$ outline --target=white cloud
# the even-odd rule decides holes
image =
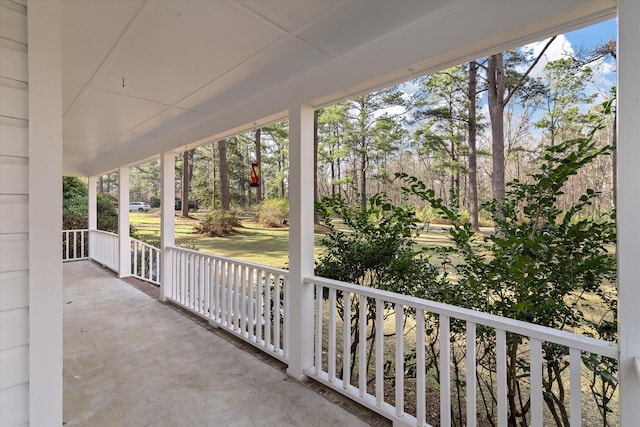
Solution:
[[[563,35],[556,36],[556,38],[547,49],[542,57],[531,72],[531,77],[540,77],[547,63],[556,60],[573,55],[575,52],[569,40]],[[545,39],[525,46],[524,50],[530,50],[533,54],[536,58],[542,51],[544,47],[549,41],[549,39]]]

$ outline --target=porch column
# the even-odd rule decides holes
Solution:
[[[175,214],[174,210],[175,204],[175,156],[173,152],[166,152],[161,155],[161,252],[162,256],[160,282],[160,301],[166,301],[167,296],[170,296],[172,272],[171,255],[168,248],[175,246]]]
[[[314,110],[308,106],[295,106],[289,110],[290,167],[289,186],[290,219],[289,234],[289,314],[289,360],[288,375],[301,380],[304,376],[304,369],[311,366],[313,361],[313,321],[314,315],[313,298],[313,288],[302,283],[305,276],[311,276],[314,272],[314,196],[313,163],[314,155],[313,124]]]
[[[91,241],[91,235],[93,231],[97,230],[97,176],[88,177],[88,234],[89,244],[88,246],[89,250],[88,255],[89,259],[92,259],[94,255],[92,246]]]
[[[28,242],[14,246],[18,253],[7,258],[21,261],[15,264],[15,270],[23,270],[23,261],[28,260],[28,319],[21,317],[2,317],[1,322],[8,321],[20,336],[28,330],[28,362],[17,357],[6,364],[4,356],[9,354],[2,352],[1,370],[6,366],[13,366],[21,373],[28,369],[28,400],[19,398],[7,401],[3,397],[1,410],[22,412],[28,403],[28,424],[32,426],[60,426],[63,422],[62,406],[63,390],[63,280],[61,244],[62,204],[62,27],[61,3],[57,1],[29,1],[27,14],[28,28],[28,182],[21,173],[13,178],[20,184],[24,178],[28,185]],[[2,260],[4,265],[6,253],[2,253]]]
[[[640,53],[637,46],[640,35],[640,3],[636,0],[619,0],[618,5],[618,155],[618,256],[619,286],[618,293],[620,361],[619,370],[620,413],[622,426],[636,426],[640,419],[640,318],[640,265],[638,255],[640,251],[640,224],[637,217],[640,212],[640,200],[637,184],[640,180],[640,146],[638,139],[640,132],[640,83],[637,78],[640,68]]]
[[[119,246],[119,267],[118,272],[120,278],[131,276],[131,259],[129,217],[129,184],[130,178],[129,171],[129,167],[120,167],[118,171],[118,212],[119,230],[118,234]]]

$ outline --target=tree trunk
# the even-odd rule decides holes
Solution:
[[[285,155],[284,150],[281,150],[280,159],[280,174],[281,178],[280,183],[280,195],[283,199],[284,198],[286,197],[285,176]]]
[[[612,149],[612,203],[614,210],[617,206],[617,110],[614,110],[612,130],[612,143],[611,141]]]
[[[261,129],[259,128],[255,130],[255,139],[256,161],[258,164],[258,185],[256,188],[256,203],[259,204],[262,200],[262,174],[261,151]]]
[[[219,167],[220,185],[220,197],[221,201],[220,206],[222,210],[228,211],[230,208],[230,198],[229,189],[228,172],[227,163],[226,144],[226,140],[219,140],[218,143]]]
[[[189,217],[189,205],[188,201],[189,197],[190,178],[189,169],[189,150],[183,152],[182,182],[182,217]]]
[[[479,231],[478,204],[477,167],[476,139],[477,135],[476,108],[477,72],[477,64],[473,61],[469,63],[469,85],[468,89],[469,111],[468,138],[468,164],[469,170],[468,174],[469,190],[469,217],[472,230]]]
[[[104,194],[104,182],[103,175],[100,175],[98,178],[98,190],[100,194]]]
[[[211,143],[212,154],[211,158],[212,174],[211,178],[212,190],[212,195],[211,208],[215,209],[216,205],[216,195],[217,187],[216,183],[217,179],[216,172],[216,150],[215,143]]]
[[[487,66],[488,102],[491,123],[493,167],[492,174],[492,186],[493,198],[497,200],[504,200],[505,190],[505,163],[504,140],[504,102],[505,84],[503,54],[499,53],[489,57]]]
[[[314,204],[318,202],[318,150],[319,140],[318,129],[318,125],[319,109],[314,112]],[[320,224],[320,218],[318,213],[314,208],[314,224]]]
[[[366,147],[364,137],[362,137],[361,145],[360,158],[360,188],[361,206],[364,211],[367,206],[367,183],[366,179],[367,163],[367,155],[365,147]]]

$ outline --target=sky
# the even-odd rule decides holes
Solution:
[[[615,40],[617,31],[615,18],[597,24],[579,29],[565,34],[559,35],[546,51],[545,56],[538,65],[532,72],[533,76],[539,76],[545,65],[548,61],[559,59],[567,55],[571,55],[581,51],[590,51],[608,41],[609,40]],[[614,84],[614,65],[610,57],[598,63],[593,64],[594,72],[600,74],[598,83],[606,83],[610,86]],[[536,55],[540,52],[549,39],[546,39],[526,46],[531,48]]]

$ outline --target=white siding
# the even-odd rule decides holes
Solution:
[[[27,425],[29,418],[29,343],[28,202],[28,156],[27,23],[26,8],[19,3],[5,0],[0,0],[0,372],[0,427]]]

